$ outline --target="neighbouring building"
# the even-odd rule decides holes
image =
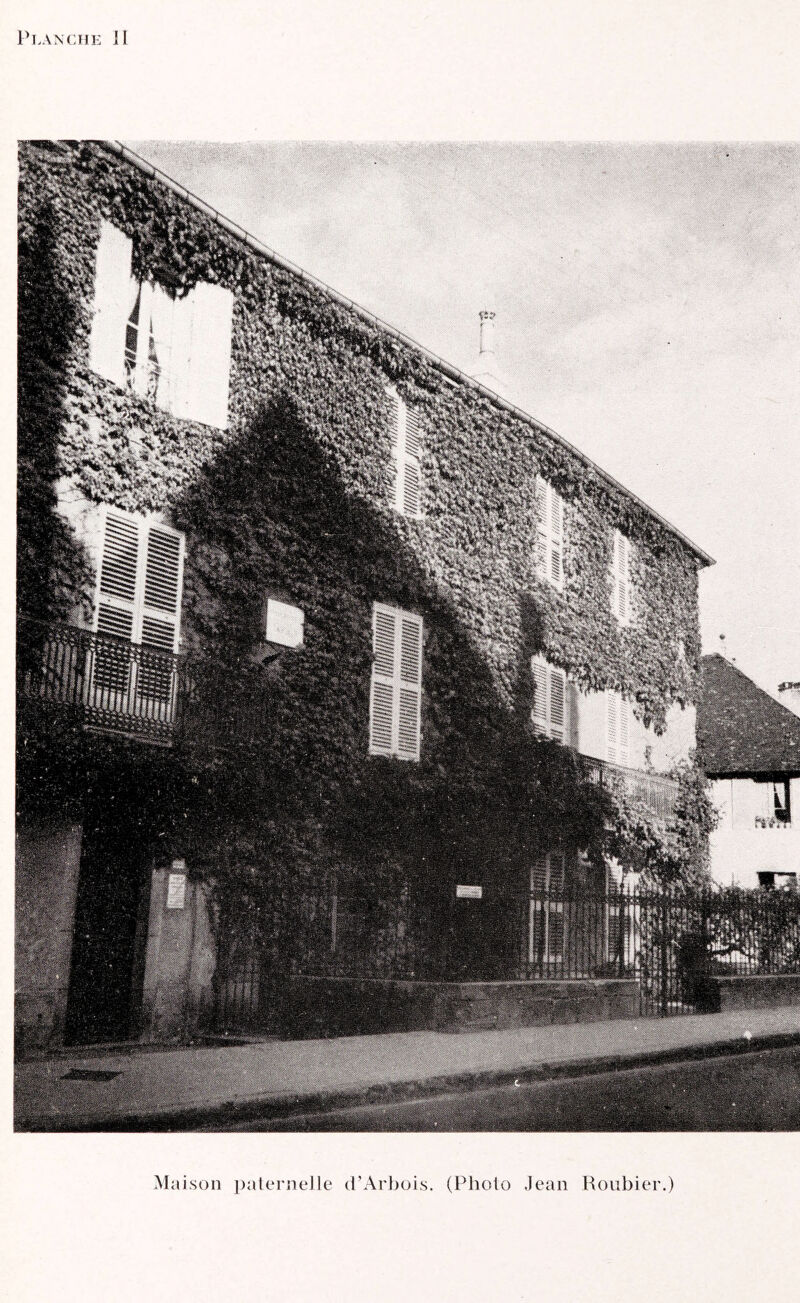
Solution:
[[[605,881],[615,792],[666,831],[694,744],[699,658],[697,575],[711,558],[548,427],[292,266],[121,146],[89,142],[29,142],[20,147],[17,1020],[23,1044],[45,1045],[179,1035],[228,973],[243,977],[247,954],[260,947],[262,985],[349,954],[365,976],[386,952],[421,974],[445,934],[451,971],[465,977],[489,971],[488,946],[520,946],[538,976],[554,971],[569,942],[570,917],[556,904],[545,920],[526,905],[536,888]],[[482,313],[485,374],[496,377],[488,315]],[[599,965],[612,928],[605,918],[593,951]]]
[[[698,712],[698,742],[701,761],[712,783],[712,798],[720,814],[719,826],[711,835],[711,867],[714,878],[722,885],[796,887],[800,876],[800,718],[762,689],[725,657],[717,653],[702,658],[702,690]]]

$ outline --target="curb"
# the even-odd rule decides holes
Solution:
[[[640,1068],[740,1055],[800,1045],[800,1032],[785,1032],[633,1054],[601,1056],[580,1060],[440,1075],[415,1081],[390,1082],[337,1091],[287,1095],[266,1094],[243,1100],[234,1099],[214,1104],[193,1104],[175,1108],[115,1116],[87,1115],[71,1122],[54,1117],[22,1119],[15,1123],[15,1132],[79,1133],[84,1132],[161,1132],[207,1129],[236,1122],[280,1120],[387,1102],[394,1103],[452,1093],[485,1090],[514,1083],[525,1084],[598,1075]]]

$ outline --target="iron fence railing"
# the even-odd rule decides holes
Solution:
[[[271,714],[269,695],[259,667],[227,667],[206,658],[179,655],[114,636],[68,625],[23,619],[18,626],[17,689],[19,699],[68,712],[79,726],[103,732],[120,733],[167,745],[179,738],[207,745],[227,745],[242,741],[257,742],[267,738]]]
[[[677,781],[665,775],[619,765],[592,757],[581,757],[581,764],[588,779],[602,786],[621,785],[633,799],[643,805],[659,822],[668,823],[674,816],[679,787]]]
[[[537,892],[526,897],[487,892],[482,900],[434,902],[405,886],[392,896],[366,898],[330,882],[317,890],[275,894],[258,936],[237,939],[231,950],[220,954],[207,1021],[218,1029],[238,1030],[274,1027],[281,1018],[280,1003],[288,976],[422,981],[560,981],[622,979],[636,981],[642,1015],[665,1016],[712,1008],[715,976],[800,972],[800,892],[728,889],[700,891],[622,888],[603,892]]]

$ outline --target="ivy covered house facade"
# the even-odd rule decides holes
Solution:
[[[272,973],[318,971],[346,951],[371,972],[378,955],[403,953],[406,973],[429,972],[446,936],[448,974],[484,977],[506,943],[542,954],[541,922],[509,908],[542,884],[595,883],[624,870],[701,871],[704,850],[679,819],[695,778],[691,763],[699,654],[696,577],[711,558],[548,428],[282,260],[122,147],[83,142],[25,143],[20,156],[18,823],[17,1021],[28,1044],[98,1042],[174,1031],[176,990],[185,1022],[186,992],[215,988],[247,946],[267,957]],[[547,953],[564,946],[564,916],[548,920]]]

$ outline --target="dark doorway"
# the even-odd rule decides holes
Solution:
[[[64,1043],[73,1045],[125,1040],[136,1032],[141,993],[143,952],[149,896],[149,847],[145,829],[136,817],[110,808],[87,816],[84,827]]]

